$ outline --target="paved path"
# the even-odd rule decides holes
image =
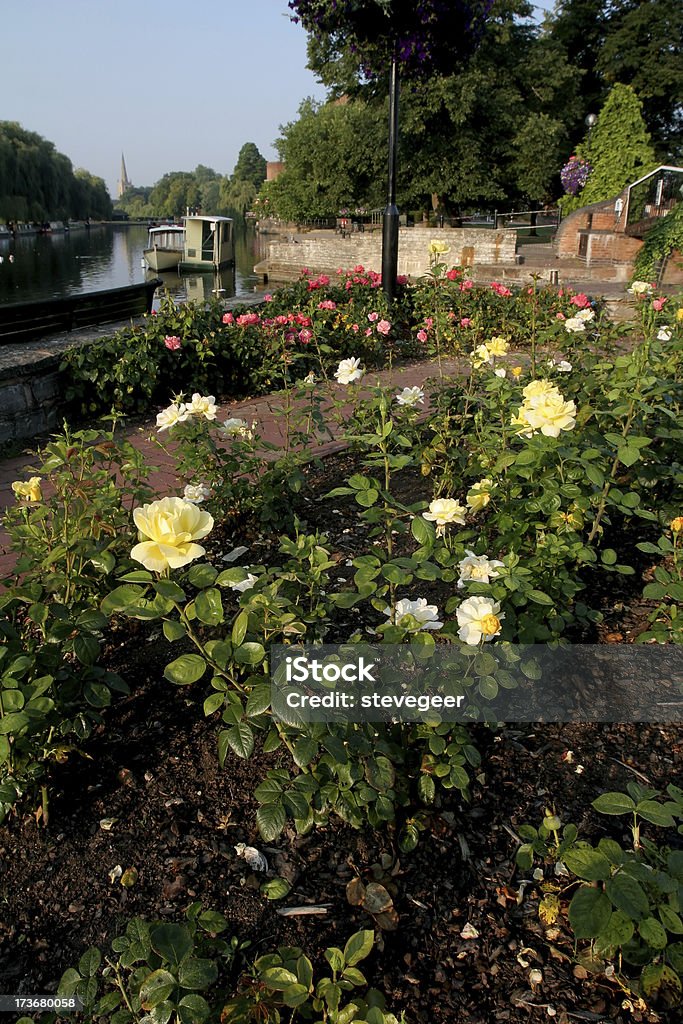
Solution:
[[[250,424],[256,419],[258,435],[266,442],[283,447],[285,435],[285,421],[277,412],[282,408],[282,396],[269,395],[254,399],[225,403],[219,407],[218,419],[222,421],[232,417],[244,419]],[[123,428],[125,436],[145,455],[148,465],[156,468],[149,476],[149,482],[159,496],[179,493],[179,482],[176,476],[174,459],[158,447],[154,440],[156,433],[155,419],[138,428]],[[382,371],[367,371],[366,382],[373,385],[376,381],[399,389],[416,385],[423,386],[428,379],[438,378],[439,372],[437,361],[425,361]],[[11,487],[12,481],[29,479],[30,475],[31,455],[25,454],[0,461],[0,512],[16,502]],[[311,445],[310,453],[323,455],[344,448],[343,442],[338,439],[336,423],[328,415],[327,424],[333,436]],[[16,554],[9,549],[9,538],[0,525],[0,577],[11,573],[16,561]],[[462,359],[442,359],[442,370],[446,377],[463,371],[468,363]],[[337,396],[343,397],[346,389],[335,384]],[[27,442],[26,453],[38,446],[34,443]]]

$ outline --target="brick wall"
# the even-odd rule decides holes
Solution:
[[[269,244],[267,259],[258,265],[258,272],[267,274],[270,279],[281,280],[298,276],[302,268],[307,267],[311,272],[334,274],[340,266],[345,269],[361,264],[368,269],[381,271],[381,232],[376,230],[342,237],[338,235],[317,235],[294,242],[275,241]],[[429,268],[429,243],[434,239],[446,242],[451,248],[445,260],[450,264],[515,264],[516,231],[504,229],[498,230],[467,228],[432,229],[420,227],[399,229],[398,274],[414,277],[424,274]]]

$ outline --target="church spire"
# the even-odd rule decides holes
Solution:
[[[122,151],[121,160],[121,174],[118,183],[118,197],[120,198],[128,189],[132,187],[132,183],[128,177],[124,156]]]

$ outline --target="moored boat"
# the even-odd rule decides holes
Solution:
[[[184,218],[185,236],[183,257],[179,264],[179,270],[212,271],[235,262],[235,252],[233,222],[231,218],[220,216],[189,215]]]
[[[184,248],[185,230],[182,225],[167,225],[156,226],[149,229],[148,248],[143,250],[143,256],[149,268],[155,272],[159,272],[176,268],[183,257]]]

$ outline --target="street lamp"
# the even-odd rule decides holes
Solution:
[[[585,118],[585,123],[589,131],[589,133],[596,123],[598,119],[597,115],[593,114],[594,113],[589,113]]]

